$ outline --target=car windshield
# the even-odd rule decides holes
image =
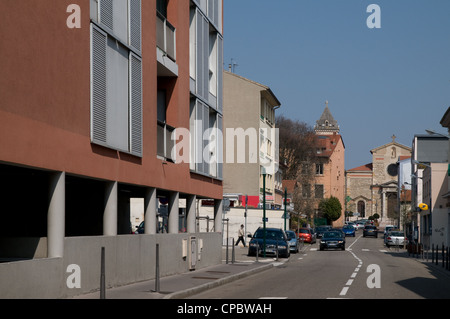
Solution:
[[[296,238],[295,233],[296,232],[291,231],[287,231],[286,234],[288,239],[294,239]]]
[[[373,226],[365,226],[366,229],[374,229],[377,227]]]
[[[266,229],[266,239],[275,240],[284,240],[283,232],[280,230],[274,230]],[[254,237],[256,238],[260,238],[260,239],[264,238],[264,230],[262,229],[258,229],[255,233]]]
[[[300,229],[299,232],[302,233],[309,233],[309,230],[307,229]]]
[[[346,225],[342,228],[345,229],[353,229],[353,226],[347,225]]]
[[[325,231],[329,228],[327,227],[318,227],[317,230],[320,231]]]
[[[341,233],[337,231],[329,231],[324,233],[323,238],[331,238],[342,237],[342,233]]]
[[[398,237],[402,237],[404,236],[403,232],[400,232],[394,231],[390,233],[390,236]]]

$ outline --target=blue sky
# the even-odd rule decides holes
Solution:
[[[224,0],[224,60],[226,69],[232,60],[236,63],[235,73],[270,87],[283,106],[276,113],[313,125],[320,117],[328,99],[330,110],[340,126],[346,149],[346,170],[372,161],[370,150],[392,141],[391,136],[395,133],[398,142],[411,147],[414,134],[424,134],[426,129],[430,128],[446,135],[446,130],[439,123],[450,104],[450,0],[444,0],[255,0]],[[378,4],[381,10],[381,29],[368,29],[366,22],[371,13],[366,12],[369,4]]]

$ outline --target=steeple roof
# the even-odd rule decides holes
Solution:
[[[340,130],[337,122],[332,115],[328,107],[328,101],[326,101],[326,106],[320,118],[316,123],[315,127],[314,128],[317,134],[322,133],[329,134],[334,132],[339,133]]]

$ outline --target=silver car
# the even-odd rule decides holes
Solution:
[[[296,233],[293,231],[286,231],[286,233],[288,240],[289,248],[291,252],[298,253],[299,251],[299,240]]]
[[[403,232],[401,231],[391,231],[386,234],[385,242],[387,247],[392,246],[400,246],[404,245],[405,241],[405,237]]]

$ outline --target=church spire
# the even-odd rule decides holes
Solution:
[[[325,103],[326,106],[320,118],[316,123],[314,129],[316,133],[317,134],[326,135],[330,135],[334,133],[340,134],[339,133],[340,131],[339,126],[337,122],[332,115],[330,111],[328,106],[329,102],[327,100]]]

